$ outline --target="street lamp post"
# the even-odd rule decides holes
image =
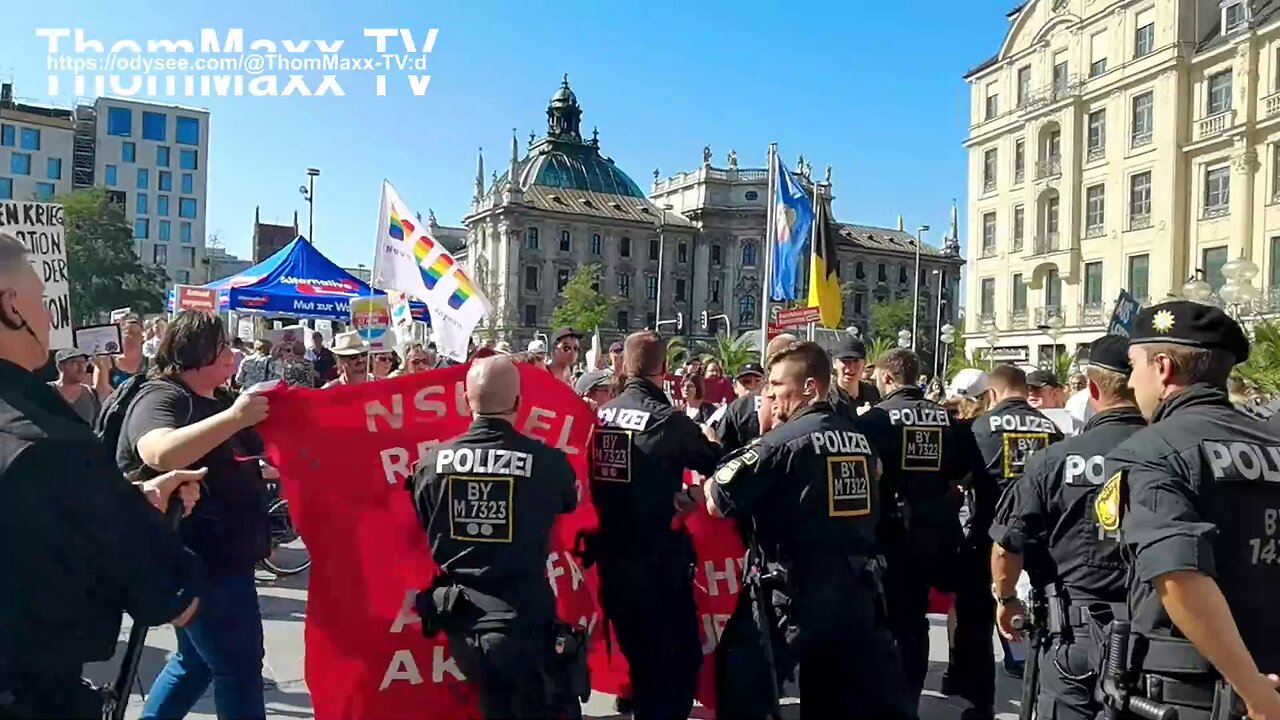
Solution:
[[[1204,271],[1197,267],[1182,287],[1181,291],[1184,298],[1190,300],[1204,303],[1209,301],[1213,292],[1211,285],[1204,278]]]
[[[941,344],[941,358],[940,361],[935,353],[935,364],[933,376],[936,379],[940,377],[940,373],[945,373],[947,366],[947,358],[950,346],[954,343],[955,339],[954,333],[956,329],[949,323],[940,327],[939,334],[939,341]]]
[[[313,245],[315,241],[314,234],[314,191],[315,179],[320,173],[319,169],[312,167],[306,171],[310,184],[299,187],[299,191],[309,205],[308,220],[308,239]]]
[[[1047,319],[1046,323],[1047,327],[1047,333],[1053,341],[1053,347],[1051,359],[1052,365],[1052,369],[1056,371],[1057,353],[1057,349],[1058,341],[1064,333],[1063,327],[1064,322],[1060,315],[1055,315]]]
[[[913,286],[914,286],[913,301],[913,313],[911,333],[912,338],[911,343],[912,350],[915,350],[915,339],[918,333],[918,320],[920,289],[921,245],[923,241],[923,235],[931,228],[927,225],[922,225],[918,227],[918,232],[915,244],[915,260]]]
[[[665,204],[660,207],[660,213],[658,223],[658,235],[659,245],[655,310],[655,330],[661,327],[661,320],[663,265],[665,250],[665,213],[671,210],[673,206],[669,204]]]
[[[1226,282],[1219,292],[1219,297],[1238,319],[1242,310],[1248,312],[1251,306],[1258,298],[1260,293],[1257,288],[1252,285],[1252,280],[1259,272],[1258,265],[1247,259],[1243,257],[1227,262],[1223,267],[1222,272]]]
[[[912,347],[913,341],[913,334],[910,330],[902,329],[897,336],[897,343],[898,347],[904,349]]]
[[[989,369],[994,369],[994,365],[995,361],[994,354],[995,349],[1000,337],[997,327],[993,324],[989,328],[985,337],[988,343],[988,355]]]

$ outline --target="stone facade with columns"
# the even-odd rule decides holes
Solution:
[[[1090,0],[1032,0],[1010,14],[1010,29],[997,54],[965,76],[971,88],[971,124],[969,135],[967,325],[972,348],[986,347],[989,326],[999,330],[998,357],[1035,363],[1048,359],[1055,344],[1040,327],[1051,317],[1062,317],[1065,333],[1057,345],[1073,352],[1103,333],[1121,288],[1148,304],[1178,293],[1190,277],[1202,275],[1216,292],[1224,283],[1222,268],[1232,258],[1247,257],[1262,269],[1254,284],[1264,291],[1264,311],[1274,311],[1280,285],[1280,0],[1134,0],[1101,4]]]

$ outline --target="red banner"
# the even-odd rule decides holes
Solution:
[[[175,305],[178,311],[191,310],[216,314],[218,310],[218,300],[217,291],[197,286],[181,285],[175,285]]]
[[[285,387],[271,391],[270,419],[260,426],[271,460],[281,472],[282,487],[296,525],[312,556],[305,633],[305,674],[317,718],[436,718],[447,720],[479,718],[472,691],[450,656],[444,636],[425,639],[413,603],[416,592],[429,584],[434,570],[425,536],[403,484],[414,465],[431,446],[462,433],[471,421],[463,394],[466,365],[378,382],[320,390]],[[579,478],[583,503],[557,523],[546,567],[562,619],[592,628],[591,661],[594,689],[615,693],[626,678],[625,663],[610,662],[594,594],[594,570],[586,573],[569,551],[578,532],[596,523],[585,482],[585,450],[594,418],[588,406],[549,374],[521,364],[522,407],[515,427],[522,432],[566,452]],[[686,520],[699,554],[696,589],[705,653],[713,651],[737,596],[742,547],[731,524],[698,512]],[[711,703],[710,663],[704,663],[702,701]]]

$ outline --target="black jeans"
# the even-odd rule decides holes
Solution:
[[[687,718],[692,709],[702,655],[693,589],[692,546],[671,548],[672,543],[662,543],[662,551],[614,554],[601,558],[599,563],[600,599],[606,617],[613,625],[618,644],[629,665],[634,720],[670,720]]]
[[[991,541],[972,543],[972,537],[962,550],[956,576],[955,607],[956,623],[948,674],[960,690],[960,695],[982,713],[993,710],[995,691],[995,664],[992,640],[995,624],[995,601],[991,594],[990,554]]]

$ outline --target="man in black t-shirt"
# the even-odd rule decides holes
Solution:
[[[229,402],[215,395],[234,371],[234,359],[220,318],[196,312],[185,312],[176,317],[161,342],[155,359],[157,377],[143,386],[128,408],[116,450],[116,461],[125,475],[140,481],[155,473],[189,467],[208,467],[201,499],[180,526],[183,543],[203,561],[209,576],[201,612],[192,623],[178,631],[178,649],[152,686],[143,717],[183,717],[216,677],[220,678],[213,691],[220,714],[240,718],[264,718],[265,712],[262,681],[263,633],[253,574],[254,565],[269,552],[268,526],[259,456],[262,443],[251,427],[267,417],[267,399],[248,392]]]

